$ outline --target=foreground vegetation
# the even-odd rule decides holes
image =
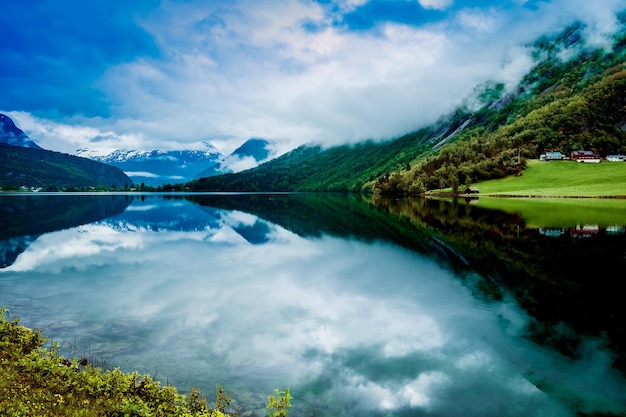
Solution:
[[[231,416],[237,412],[228,409],[232,400],[219,385],[216,389],[216,400],[212,407],[196,388],[187,396],[180,395],[174,387],[162,386],[148,375],[140,375],[136,373],[123,373],[118,368],[111,371],[93,367],[78,359],[68,360],[57,354],[56,345],[49,349],[44,348],[45,339],[39,331],[34,331],[20,325],[18,320],[6,318],[5,309],[0,308],[0,415],[16,417],[79,416],[92,417],[96,416],[117,417],[133,416],[214,417]],[[277,390],[267,399],[271,417],[285,417],[292,398],[288,389],[281,391]]]

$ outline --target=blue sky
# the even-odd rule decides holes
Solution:
[[[205,0],[146,0],[118,1],[22,0],[3,3],[0,15],[0,112],[10,115],[29,136],[45,148],[71,153],[82,147],[102,154],[115,149],[179,149],[200,147],[205,140],[227,153],[252,136],[275,140],[279,154],[309,141],[328,145],[394,137],[430,123],[464,99],[476,85],[494,78],[513,85],[532,64],[523,45],[576,19],[584,20],[594,42],[601,42],[618,27],[614,13],[626,7],[625,0],[467,0]]]

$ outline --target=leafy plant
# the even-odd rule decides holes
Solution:
[[[57,346],[53,344],[50,350],[43,347],[46,340],[40,332],[21,326],[17,319],[7,319],[5,307],[0,309],[0,409],[4,415],[16,416],[90,416],[137,417],[141,416],[168,417],[228,417],[233,415],[225,411],[231,401],[221,386],[216,392],[218,396],[215,409],[208,408],[206,399],[201,396],[199,390],[195,389],[187,396],[178,393],[174,387],[162,386],[148,375],[141,375],[137,372],[125,373],[117,369],[107,371],[87,365],[81,366],[76,358],[69,360],[58,355]]]
[[[290,393],[290,389],[286,388],[283,392],[278,389],[275,389],[275,395],[269,395],[268,400],[267,408],[270,410],[269,417],[287,417],[289,407],[291,407],[291,399],[293,398]]]

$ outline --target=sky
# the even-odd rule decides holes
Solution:
[[[601,43],[619,27],[614,13],[626,8],[625,0],[183,0],[97,0],[82,2],[66,0],[24,0],[5,2],[0,7],[0,112],[9,115],[33,140],[46,149],[70,153],[83,148],[102,155],[117,149],[201,149],[207,142],[227,154],[251,137],[271,140],[277,155],[306,143],[331,145],[392,138],[428,125],[466,99],[477,85],[493,79],[512,87],[532,65],[526,46],[540,35],[558,30],[576,19],[586,22],[591,41]]]

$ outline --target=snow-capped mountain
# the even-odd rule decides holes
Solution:
[[[237,172],[243,169],[252,168],[269,157],[269,142],[263,139],[251,138],[230,154],[225,155],[218,151],[212,144],[205,142],[205,148],[198,150],[177,150],[173,151],[157,150],[144,151],[138,150],[117,150],[103,156],[87,149],[78,149],[75,154],[120,168],[137,184],[143,183],[150,186],[155,186],[188,182],[196,178],[213,176],[225,173]]]
[[[76,151],[77,155],[115,166],[121,169],[137,184],[143,183],[147,185],[154,186],[170,183],[170,184],[188,182],[199,172],[204,171],[219,173],[218,167],[223,155],[210,144],[206,143],[205,149],[193,150],[176,150],[172,151],[158,150],[143,151],[139,150],[117,150],[107,155],[97,155],[87,149],[80,149]]]
[[[105,155],[86,148],[79,149],[75,152],[76,156],[85,158],[118,168],[125,172],[126,182],[129,176],[135,184],[143,184],[153,186],[168,184],[186,183],[196,178],[207,177],[227,173],[238,172],[245,169],[252,168],[264,161],[270,156],[270,143],[263,139],[251,138],[230,154],[225,156],[209,142],[204,142],[203,149],[181,150],[117,150]],[[18,128],[10,117],[0,113],[0,142],[13,146],[42,150],[40,146],[28,137],[22,130]]]

